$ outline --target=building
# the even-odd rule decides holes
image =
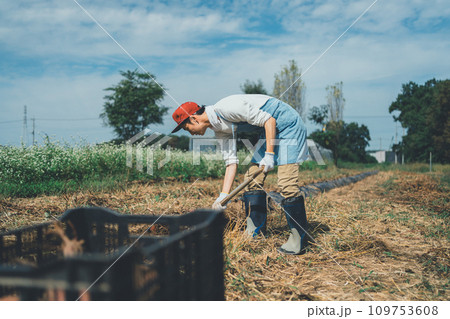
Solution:
[[[391,163],[398,163],[400,158],[399,155],[392,151],[385,151],[382,150],[378,151],[370,151],[367,153],[371,156],[375,157],[378,163],[382,163],[386,162]],[[397,155],[397,159],[396,161],[396,157]]]

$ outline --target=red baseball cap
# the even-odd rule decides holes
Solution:
[[[189,117],[195,113],[200,109],[199,105],[194,102],[185,102],[177,108],[174,112],[172,116],[175,121],[178,124],[177,127],[171,132],[174,133],[180,130],[182,126]]]

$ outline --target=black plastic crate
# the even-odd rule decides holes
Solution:
[[[45,223],[0,234],[0,296],[16,295],[23,300],[44,300],[53,298],[75,300],[88,288],[88,292],[82,296],[91,300],[224,300],[223,255],[223,233],[225,222],[222,212],[211,210],[199,210],[183,215],[171,216],[125,215],[103,208],[78,208],[65,212],[60,219],[69,238],[74,237],[74,229],[78,239],[84,241],[82,254],[75,257],[64,258],[60,250],[60,241],[48,235],[51,223]]]

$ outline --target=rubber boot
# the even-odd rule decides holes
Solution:
[[[246,220],[247,224],[246,233],[251,236],[254,237],[261,233],[265,234],[266,230],[267,208],[266,192],[262,190],[255,190],[251,191],[248,191],[243,194],[243,197],[245,205],[245,210],[247,218]]]
[[[306,215],[304,200],[303,196],[296,197],[290,198],[282,200],[282,206],[285,212],[286,219],[290,229],[290,235],[288,241],[279,248],[277,250],[282,253],[287,254],[296,255],[301,254],[304,250],[308,242],[308,236],[306,232],[308,231],[308,225]]]

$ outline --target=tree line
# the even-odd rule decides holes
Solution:
[[[389,112],[393,114],[394,120],[400,122],[407,134],[403,138],[401,142],[394,145],[393,150],[404,154],[407,161],[414,162],[420,162],[427,161],[431,152],[434,162],[446,163],[450,163],[450,80],[440,80],[433,79],[426,81],[422,86],[411,81],[402,85],[402,90],[393,103],[389,107]]]
[[[305,96],[306,86],[301,77],[301,70],[293,59],[287,65],[282,67],[281,71],[274,75],[274,85],[272,95],[291,105],[303,117],[321,127],[308,136],[318,144],[332,151],[335,165],[338,161],[357,162],[375,162],[374,158],[366,154],[366,148],[371,140],[368,128],[355,122],[347,123],[343,121],[345,101],[342,81],[326,87],[326,104],[314,106],[307,112],[305,105]],[[450,131],[449,114],[450,80],[441,81],[433,79],[422,85],[411,82],[402,85],[402,91],[389,107],[389,112],[393,114],[394,120],[400,122],[407,132],[402,141],[394,145],[393,150],[404,154],[407,161],[416,162],[425,160],[429,152],[433,153],[434,162],[448,163],[450,158]],[[113,128],[116,138],[114,142],[123,143],[152,124],[163,124],[163,118],[170,108],[160,105],[164,95],[164,86],[154,83],[155,75],[133,71],[119,71],[123,78],[117,85],[104,89],[110,93],[104,97],[105,101],[100,117],[104,120],[104,124]],[[244,94],[269,94],[264,87],[262,80],[252,81],[247,79],[240,87]],[[172,135],[168,143],[171,147],[185,150],[189,149],[189,137]],[[259,135],[247,133],[240,136],[241,139],[249,139],[255,143]]]

